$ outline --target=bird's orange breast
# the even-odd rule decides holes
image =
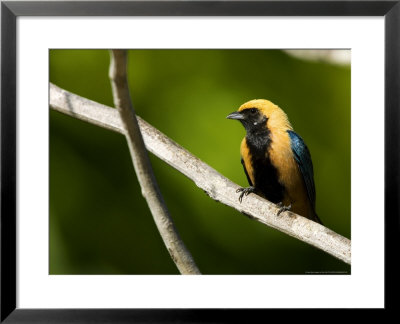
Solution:
[[[252,159],[251,155],[250,150],[246,142],[246,138],[243,138],[242,143],[241,141],[240,153],[243,160],[244,164],[245,167],[249,177],[253,185],[255,184],[254,171],[251,161]]]

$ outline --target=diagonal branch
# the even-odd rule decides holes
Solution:
[[[128,144],[135,171],[141,187],[142,194],[146,200],[155,222],[163,240],[172,258],[179,270],[183,274],[200,274],[200,273],[191,255],[180,238],[178,233],[170,216],[153,172],[148,153],[144,144],[143,140],[134,109],[132,105],[129,90],[126,73],[127,50],[110,50],[111,60],[109,73],[115,105],[119,113],[120,118]]]
[[[148,150],[195,182],[197,186],[205,191],[211,198],[231,207],[266,225],[274,228],[311,245],[351,265],[351,241],[344,237],[323,226],[294,213],[286,212],[277,217],[278,207],[257,195],[250,194],[240,205],[236,192],[239,186],[229,180],[205,163],[196,157],[139,117],[137,117],[145,144]],[[124,134],[124,130],[118,114],[116,110],[66,91],[50,83],[50,107],[55,110],[90,123]]]

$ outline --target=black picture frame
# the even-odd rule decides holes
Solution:
[[[120,323],[135,322],[241,322],[246,318],[262,318],[264,310],[237,310],[217,309],[211,310],[179,309],[53,309],[16,309],[16,302],[16,134],[16,19],[20,16],[382,16],[385,20],[385,207],[385,309],[396,307],[393,296],[398,276],[390,265],[397,253],[396,248],[399,243],[399,157],[400,153],[399,140],[400,116],[399,112],[400,94],[400,0],[387,1],[260,1],[103,1],[99,2],[79,1],[39,1],[19,2],[5,1],[1,3],[1,242],[1,314],[0,321],[7,323],[59,323],[116,322]]]

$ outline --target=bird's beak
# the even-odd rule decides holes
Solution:
[[[226,117],[228,119],[243,120],[244,118],[243,114],[239,112],[234,112],[230,114]]]

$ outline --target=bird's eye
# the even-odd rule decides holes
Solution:
[[[257,111],[257,109],[255,108],[251,108],[250,110],[251,114],[255,114]]]

